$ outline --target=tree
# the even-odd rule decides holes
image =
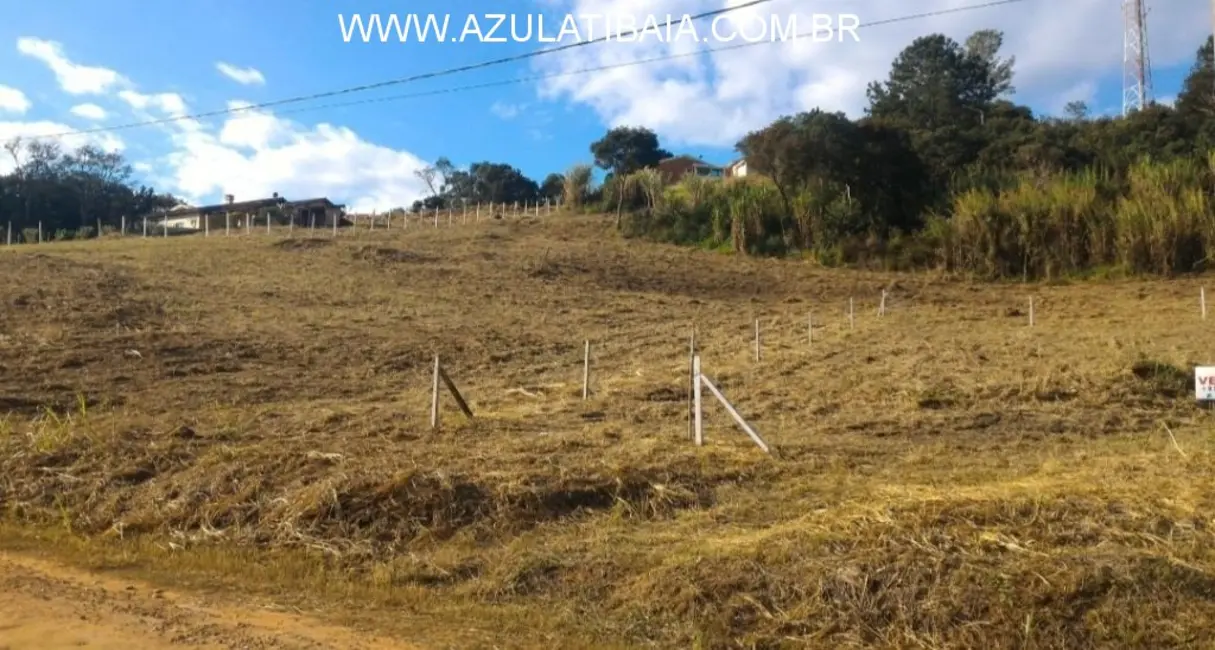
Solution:
[[[816,109],[809,112],[781,118],[766,128],[750,133],[738,143],[737,148],[747,159],[749,169],[768,176],[773,180],[787,210],[792,210],[792,195],[795,190],[813,179],[846,185],[856,180],[861,144],[858,127],[842,113],[829,113]]]
[[[1067,119],[1074,122],[1084,121],[1088,118],[1089,110],[1087,105],[1084,101],[1075,100],[1067,103],[1064,108],[1064,113]]]
[[[1215,117],[1215,55],[1215,44],[1212,37],[1208,37],[1205,43],[1198,49],[1195,62],[1184,81],[1176,102],[1176,108],[1184,116],[1193,121],[1198,121]]]
[[[81,232],[81,226],[94,227],[97,221],[112,227],[118,226],[124,216],[131,218],[172,207],[179,202],[172,195],[158,193],[148,186],[134,187],[132,168],[121,154],[102,150],[94,146],[84,146],[66,153],[54,140],[15,139],[4,144],[5,151],[15,164],[14,172],[0,178],[0,220],[11,222],[16,232],[42,224],[47,234]]]
[[[540,185],[539,193],[541,197],[551,200],[560,200],[564,192],[565,176],[559,173],[550,173]]]
[[[617,127],[608,131],[604,137],[590,145],[590,150],[597,166],[618,176],[628,175],[640,169],[656,166],[661,160],[671,157],[671,153],[661,148],[656,134],[648,128],[640,127]]]
[[[429,165],[414,171],[415,176],[421,180],[429,191],[432,197],[439,197],[441,188],[436,185],[436,179],[438,175],[438,170],[434,165]]]
[[[1000,60],[997,55],[1003,39],[1001,32],[984,30],[971,35],[965,48],[946,36],[939,34],[918,38],[900,53],[893,64],[887,81],[871,83],[867,92],[870,102],[868,112],[870,116],[905,121],[910,128],[934,129],[947,125],[965,125],[983,121],[984,109],[1001,96],[1012,91],[1012,59]]]

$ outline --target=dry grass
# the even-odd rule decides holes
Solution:
[[[557,218],[345,235],[337,241],[261,236],[116,240],[19,247],[0,254],[1,365],[0,497],[8,546],[50,539],[61,553],[98,566],[120,566],[272,596],[439,647],[596,647],[1189,648],[1215,645],[1214,460],[1209,415],[1193,405],[1190,364],[1210,361],[1207,329],[1197,314],[1198,280],[1134,281],[1042,286],[963,284],[931,276],[858,274],[617,240],[608,221]],[[709,444],[700,450],[686,442],[686,346],[691,322],[697,323],[706,371],[779,452],[768,459],[713,405],[705,412]],[[437,351],[478,416],[466,423],[448,399],[441,432],[428,431],[430,361]],[[582,340],[593,341],[593,399],[580,402]],[[752,318],[763,321],[764,360],[751,361]],[[1024,306],[1033,292],[1038,326],[1028,329]],[[857,325],[849,331],[843,310],[856,297]],[[874,313],[883,287],[890,295],[886,318]],[[809,310],[816,324],[814,344],[805,341]]]

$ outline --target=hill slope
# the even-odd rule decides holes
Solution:
[[[925,276],[885,276],[618,241],[608,221],[544,219],[304,238],[275,235],[118,240],[18,247],[0,252],[1,405],[10,413],[0,430],[0,498],[8,543],[28,546],[37,535],[86,564],[120,563],[167,578],[260,593],[415,640],[466,647],[851,647],[1194,647],[1215,643],[1211,428],[1193,401],[1189,364],[1209,361],[1196,280],[1038,286],[966,284]],[[778,453],[767,458],[714,402],[705,405],[706,447],[688,442],[688,339],[693,322],[707,373]],[[468,422],[444,393],[440,431],[428,427],[433,355],[437,353],[476,415]],[[583,345],[591,341],[591,398],[581,401]],[[753,360],[754,319],[760,320],[762,358]],[[1031,294],[1037,323],[1027,327]]]

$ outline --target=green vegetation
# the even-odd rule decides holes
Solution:
[[[1012,90],[1013,60],[998,58],[1002,35],[980,30],[962,45],[938,34],[917,39],[894,61],[888,80],[870,85],[868,115],[859,121],[819,110],[783,117],[743,138],[736,147],[747,158],[750,177],[719,182],[697,177],[664,187],[652,169],[642,168],[604,183],[603,210],[629,213],[620,226],[628,235],[757,255],[801,253],[828,265],[855,265],[894,269],[934,267],[984,278],[1050,278],[1112,267],[1130,273],[1174,274],[1206,270],[1215,242],[1215,157],[1210,153],[1215,140],[1215,76],[1210,39],[1202,48],[1175,107],[1154,105],[1123,118],[1088,118],[1087,106],[1073,102],[1064,118],[1040,117],[1004,98]],[[647,159],[632,142],[628,159]],[[596,148],[595,160],[614,160]]]

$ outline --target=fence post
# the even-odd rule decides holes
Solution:
[[[881,293],[881,296],[879,308],[879,317],[884,316],[886,312],[886,303],[887,293],[884,288]]]
[[[122,215],[120,219],[120,235],[125,237],[126,231],[126,222],[125,215]]]
[[[41,220],[38,223],[38,243],[43,243],[43,226]]]
[[[438,406],[439,400],[439,384],[440,362],[439,355],[436,354],[434,360],[432,387],[431,420],[431,429],[437,429],[439,424],[439,410]]]
[[[100,238],[102,235],[102,222],[99,217],[96,221],[97,225],[96,238]]]
[[[694,355],[692,364],[693,368],[692,372],[693,376],[693,395],[694,441],[697,446],[703,446],[702,395],[701,364],[699,355]]]
[[[694,439],[694,429],[693,392],[695,388],[696,381],[695,366],[696,349],[695,328],[693,324],[690,336],[689,353],[688,415],[688,435],[689,439]]]
[[[146,239],[148,235],[148,220],[146,216],[143,219],[142,237]]]
[[[433,217],[434,227],[438,229],[439,223],[439,208],[436,204]]]
[[[589,367],[590,345],[589,340],[586,340],[584,346],[584,368],[583,383],[582,398],[584,401],[588,399],[589,391]]]
[[[754,352],[754,356],[756,363],[760,362],[761,358],[760,328],[760,321],[757,317],[755,320]]]
[[[230,211],[225,211],[225,236],[230,236],[231,222],[230,215]]]

